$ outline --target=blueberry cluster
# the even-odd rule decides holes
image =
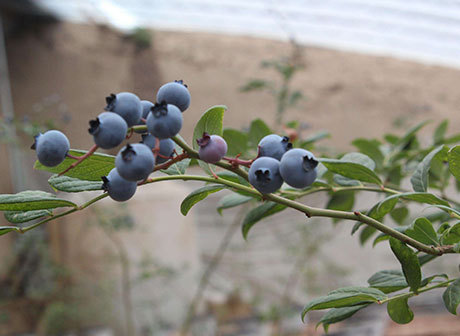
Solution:
[[[182,114],[190,105],[191,97],[187,86],[181,81],[175,81],[163,85],[158,91],[155,104],[146,100],[141,101],[137,95],[129,92],[123,92],[106,97],[106,104],[105,111],[89,122],[89,132],[93,137],[96,148],[111,149],[120,145],[127,136],[129,127],[146,124],[148,133],[143,135],[142,143],[128,144],[119,151],[115,160],[115,168],[106,176],[102,178],[104,190],[108,192],[109,196],[116,201],[126,201],[134,195],[138,182],[146,179],[153,171],[156,164],[164,163],[172,157],[175,148],[174,143],[170,138],[178,134],[182,126],[183,121]],[[68,139],[61,131],[52,130],[36,136],[33,147],[36,151],[39,162],[44,165],[50,167],[60,165],[68,154],[70,146]]]
[[[304,149],[299,148],[293,149],[288,137],[282,137],[275,134],[264,136],[259,143],[259,154],[257,159],[252,162],[249,171],[249,181],[261,194],[266,194],[274,192],[280,188],[284,181],[290,186],[296,188],[304,188],[312,184],[317,176],[317,168],[318,162],[312,153]]]

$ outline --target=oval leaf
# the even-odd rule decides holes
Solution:
[[[5,219],[12,223],[22,223],[26,222],[46,216],[50,216],[53,213],[49,210],[33,210],[31,211],[8,211],[4,212],[4,215]]]
[[[242,229],[243,237],[246,239],[249,232],[253,225],[262,219],[284,210],[286,207],[285,205],[281,205],[273,202],[267,202],[255,208],[248,212],[244,220],[242,225]]]
[[[102,181],[96,181],[82,180],[77,178],[73,178],[68,176],[62,176],[54,175],[47,181],[54,189],[66,192],[80,192],[87,191],[102,190],[102,186],[103,182]]]
[[[208,185],[206,186],[205,186],[195,190],[191,193],[182,201],[181,206],[181,212],[185,217],[189,211],[195,204],[204,199],[210,194],[214,193],[223,189],[224,187],[220,185]]]
[[[333,159],[327,159],[323,158],[318,160],[330,171],[336,173],[348,178],[364,182],[372,183],[382,185],[380,178],[376,175],[374,171],[365,166],[361,164],[339,160]]]
[[[401,270],[384,270],[376,273],[368,279],[368,283],[370,287],[378,289],[385,293],[391,293],[408,287],[408,285],[403,274]]]
[[[8,233],[13,231],[20,232],[20,228],[12,226],[0,226],[0,236]]]
[[[448,245],[455,244],[459,242],[460,242],[460,223],[458,223],[443,232],[441,239],[443,245]]]
[[[27,211],[34,210],[49,209],[61,207],[76,207],[76,204],[67,200],[57,198],[55,195],[46,192],[40,191],[25,191],[15,194],[6,194],[0,195],[0,211]]]
[[[458,180],[460,181],[460,146],[456,146],[452,148],[449,150],[448,155],[449,170],[454,177]]]
[[[313,310],[318,310],[332,308],[337,308],[348,307],[368,303],[378,302],[387,298],[386,294],[377,289],[364,287],[348,287],[332,291],[325,296],[316,299],[308,303],[304,308],[302,312],[302,320],[303,320],[307,312]]]
[[[102,176],[107,176],[110,171],[115,167],[115,157],[113,156],[99,153],[95,153],[80,163],[79,165],[65,173],[65,176],[77,178],[83,180],[96,181],[100,181]],[[76,160],[66,157],[62,163],[54,167],[48,167],[44,166],[38,161],[36,161],[34,167],[35,169],[47,171],[53,173],[58,174],[68,168]],[[68,153],[74,156],[80,156],[88,152],[87,151],[75,150],[70,150]]]
[[[457,279],[449,285],[443,294],[443,299],[445,306],[449,312],[455,315],[457,315],[457,308],[460,303],[460,279]]]
[[[361,304],[363,305],[358,305],[350,307],[336,308],[331,309],[325,314],[323,316],[316,326],[317,328],[321,324],[323,324],[323,327],[326,333],[328,332],[328,328],[330,324],[333,324],[344,320],[354,315],[358,311],[370,305],[368,304]]]
[[[421,217],[416,219],[413,223],[412,226],[405,230],[405,234],[414,239],[427,245],[439,245],[439,244],[436,232],[433,227],[432,223],[426,218]]]
[[[257,120],[252,121],[250,127],[248,135],[249,147],[257,149],[258,144],[263,137],[272,133],[270,129],[263,120],[259,119],[255,119]]]
[[[416,255],[413,250],[408,247],[400,241],[390,236],[390,246],[393,252],[401,264],[403,273],[408,284],[412,291],[416,292],[420,286],[422,277],[421,272],[419,261]]]
[[[387,305],[387,311],[389,315],[393,321],[399,324],[407,324],[413,320],[414,314],[408,305],[408,298],[401,298],[399,299],[394,299],[389,301]]]
[[[410,180],[413,187],[414,191],[419,192],[426,192],[428,187],[428,173],[431,166],[431,163],[434,157],[438,154],[447,157],[448,147],[443,145],[438,147],[433,150],[427,155],[425,157],[418,165],[415,171]]]
[[[222,106],[214,106],[210,108],[202,115],[200,119],[197,123],[194,130],[193,135],[193,148],[198,151],[199,147],[196,140],[202,138],[204,131],[211,135],[214,134],[222,136],[223,132],[223,117],[224,113],[227,109],[226,106]]]
[[[247,134],[237,130],[233,129],[225,129],[223,132],[223,137],[227,143],[228,147],[227,156],[235,156],[239,154],[244,155],[247,149],[248,142],[248,138]]]

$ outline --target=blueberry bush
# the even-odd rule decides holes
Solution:
[[[460,145],[460,134],[446,137],[448,121],[442,121],[435,129],[431,143],[422,147],[418,132],[428,123],[420,123],[402,135],[387,134],[381,139],[358,138],[351,143],[357,151],[333,157],[315,157],[315,142],[323,137],[322,133],[303,139],[298,136],[291,141],[282,134],[274,134],[261,118],[254,120],[246,131],[222,127],[226,106],[213,106],[205,112],[195,126],[191,145],[179,135],[185,113],[191,101],[187,86],[179,80],[160,87],[156,103],[141,100],[132,93],[111,94],[107,99],[106,111],[89,122],[89,131],[96,143],[87,151],[71,149],[64,133],[52,130],[36,136],[34,146],[38,159],[34,167],[54,174],[47,180],[54,190],[72,193],[99,190],[101,194],[83,204],[77,204],[44,191],[26,191],[15,194],[0,195],[0,208],[6,219],[14,225],[0,227],[0,235],[14,232],[23,234],[46,223],[82,210],[107,197],[119,202],[128,201],[140,187],[168,180],[201,181],[204,185],[187,196],[179,207],[184,217],[193,206],[211,194],[224,190],[231,191],[220,199],[217,210],[221,214],[226,209],[244,205],[247,210],[242,225],[242,234],[247,240],[253,226],[267,217],[282,211],[292,210],[304,213],[306,225],[311,217],[327,217],[336,221],[345,220],[352,224],[351,234],[358,234],[360,243],[372,240],[374,245],[386,242],[400,265],[399,269],[379,271],[368,278],[368,286],[339,288],[306,304],[301,314],[302,319],[311,310],[327,310],[319,323],[327,330],[329,325],[348,318],[358,311],[374,304],[386,304],[389,316],[397,323],[409,323],[414,315],[409,305],[412,297],[437,288],[444,288],[443,299],[447,310],[454,315],[460,302],[460,278],[451,278],[445,274],[422,274],[422,266],[447,254],[460,253],[460,202],[450,197],[453,187],[460,189]],[[381,195],[380,201],[367,209],[355,202],[357,193],[377,193]],[[328,194],[328,201],[324,208],[308,206],[308,196],[317,193]],[[127,141],[116,156],[95,152],[99,148],[113,148]],[[203,175],[187,175],[187,168],[195,161],[202,169]],[[415,202],[431,210],[425,213],[408,206]],[[403,187],[409,181],[412,188]]]

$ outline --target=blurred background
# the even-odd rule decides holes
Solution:
[[[207,108],[218,103],[228,106],[223,125],[246,130],[253,119],[260,118],[280,133],[280,121],[298,120],[303,136],[317,136],[317,152],[334,149],[335,153],[351,149],[354,137],[378,138],[389,132],[400,134],[420,121],[450,119],[452,133],[460,123],[460,1],[448,0],[374,0],[283,1],[144,0],[0,0],[0,146],[1,194],[30,189],[51,190],[47,183],[49,174],[32,170],[35,153],[29,149],[37,132],[56,127],[66,133],[73,148],[89,149],[93,139],[87,134],[88,121],[104,110],[106,95],[128,90],[152,102],[161,84],[183,78],[192,95],[192,105],[185,113],[181,135],[190,143],[196,121]],[[365,284],[366,279],[378,270],[399,267],[386,246],[359,245],[346,222],[335,226],[327,219],[314,219],[306,226],[304,216],[288,211],[269,218],[256,226],[246,242],[240,233],[241,209],[226,210],[221,217],[215,210],[221,196],[212,195],[183,218],[179,210],[181,200],[199,185],[192,182],[169,182],[140,189],[132,200],[121,205],[107,199],[95,206],[19,236],[12,233],[0,237],[0,335],[89,335],[93,336],[132,335],[178,335],[180,330],[191,335],[323,335],[322,329],[314,330],[320,315],[311,314],[303,325],[299,315],[305,302],[340,286]],[[376,307],[330,329],[330,335],[460,335],[459,319],[447,313],[438,292],[414,301],[415,319],[409,326],[398,326],[389,320],[384,307]],[[457,273],[458,257],[448,256],[432,267],[433,272]],[[292,90],[291,100],[282,104],[277,94],[265,89],[271,85]],[[316,194],[304,200],[312,205],[325,206],[327,197]],[[80,203],[95,195],[60,195]],[[374,204],[378,199],[375,195],[359,200],[363,206]],[[8,225],[2,216],[0,225]]]

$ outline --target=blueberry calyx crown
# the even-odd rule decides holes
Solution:
[[[90,129],[89,127],[88,132],[92,135],[96,134],[98,132],[100,124],[100,122],[99,118],[95,118],[97,119],[91,120],[89,121]]]
[[[40,132],[38,135],[34,136],[34,141],[30,148],[30,149],[35,150],[36,150],[38,139],[40,135],[42,135]]]
[[[102,176],[101,178],[103,182],[102,186],[102,190],[105,192],[109,191],[108,190],[108,185],[109,181],[107,177],[106,176]]]
[[[319,162],[312,157],[310,157],[307,155],[303,157],[303,161],[302,166],[305,171],[310,171],[316,168]]]
[[[175,80],[174,82],[182,85],[187,88],[188,88],[187,84],[184,83],[183,80]]]
[[[133,160],[136,153],[132,146],[129,144],[127,144],[125,149],[121,152],[121,156],[124,161],[129,161]]]
[[[293,146],[291,142],[289,142],[290,138],[286,136],[285,135],[282,139],[282,143],[286,143],[287,142],[286,146],[288,150],[292,148]]]
[[[155,117],[157,117],[164,116],[168,114],[167,103],[164,101],[163,101],[159,103],[156,103],[152,106],[150,110]]]
[[[269,169],[262,169],[262,168],[255,171],[256,179],[259,181],[263,181],[267,182],[271,181],[270,173]]]
[[[106,99],[107,106],[103,109],[106,111],[112,111],[115,105],[116,101],[116,95],[112,93],[111,92],[110,96],[107,96]]]
[[[207,132],[203,132],[202,138],[198,139],[196,139],[197,143],[200,147],[204,147],[207,146],[210,141],[211,137],[210,136]]]

